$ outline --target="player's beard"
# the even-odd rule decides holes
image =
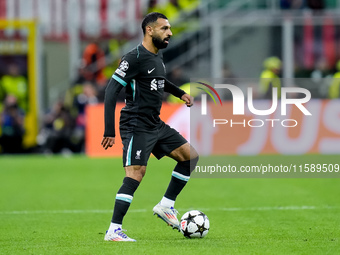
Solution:
[[[158,36],[153,36],[152,39],[152,41],[156,48],[161,49],[163,49],[167,47],[168,45],[168,43],[166,43],[165,39],[163,40]]]

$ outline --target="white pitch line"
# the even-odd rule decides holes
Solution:
[[[236,211],[264,211],[287,210],[321,210],[340,209],[340,206],[277,206],[273,207],[261,207],[239,208],[231,208],[233,207],[227,208],[198,208],[196,209],[204,212],[211,211],[227,211],[231,212]],[[25,211],[0,211],[0,215],[13,215],[34,214],[78,214],[97,213],[101,214],[112,213],[113,210],[101,210],[47,210]],[[152,212],[152,209],[131,209],[128,213],[141,213]],[[179,211],[185,212],[190,210],[194,210],[196,208],[180,208]]]

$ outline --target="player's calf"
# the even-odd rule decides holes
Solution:
[[[180,193],[188,181],[189,181],[191,172],[194,170],[198,161],[199,157],[198,156],[195,158],[190,160],[178,162],[173,171],[171,180],[167,190],[164,196],[166,198],[173,201],[173,204],[166,203],[169,201],[164,200],[161,204],[169,207],[173,206],[178,194]]]
[[[198,157],[194,158],[194,159],[186,161],[182,161],[178,162],[172,173],[172,177],[166,192],[162,199],[160,203],[156,205],[153,209],[154,214],[155,214],[169,225],[175,228],[179,229],[179,222],[177,218],[177,212],[174,208],[175,201],[178,195],[182,190],[190,178],[191,173],[195,168],[198,161]]]

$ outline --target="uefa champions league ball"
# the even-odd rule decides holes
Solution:
[[[181,217],[180,226],[180,231],[185,237],[190,238],[202,238],[207,235],[208,232],[210,227],[210,223],[208,218],[203,212],[196,210],[192,210],[187,212]]]

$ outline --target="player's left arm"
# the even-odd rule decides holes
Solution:
[[[192,97],[184,91],[183,90],[179,88],[171,82],[166,79],[165,80],[165,84],[164,91],[169,93],[179,98],[184,101],[187,106],[190,107],[193,105],[193,97]]]
[[[181,100],[183,100],[187,106],[187,107],[191,107],[193,104],[193,97],[188,94],[184,94],[181,98]]]

